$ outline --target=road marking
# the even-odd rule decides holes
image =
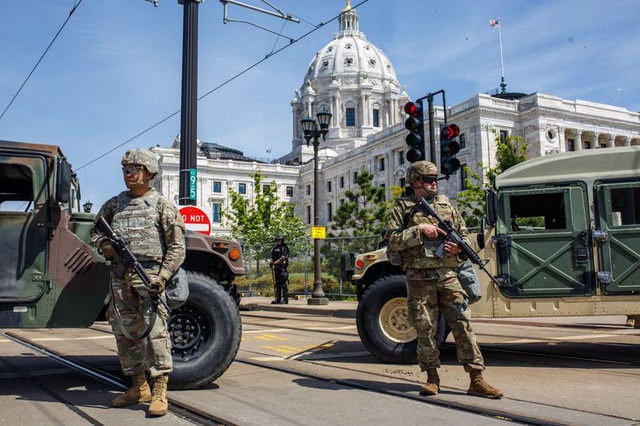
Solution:
[[[288,329],[284,328],[282,329],[277,329],[257,330],[243,330],[242,334],[253,333],[276,333],[286,331],[292,331],[292,329]]]
[[[290,340],[290,339],[283,337],[276,336],[272,334],[264,334],[266,335],[259,336],[255,336],[256,339],[265,340],[273,340],[286,341]]]

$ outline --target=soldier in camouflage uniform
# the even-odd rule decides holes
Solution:
[[[497,399],[504,395],[500,390],[492,387],[482,379],[482,371],[486,367],[470,323],[471,315],[466,302],[467,296],[458,279],[458,268],[465,259],[461,250],[456,244],[445,240],[446,233],[437,226],[437,220],[420,207],[419,198],[424,198],[444,220],[448,220],[464,239],[468,238],[468,231],[462,218],[451,204],[446,196],[437,194],[437,168],[432,162],[418,161],[409,166],[406,173],[406,180],[413,190],[414,196],[401,198],[395,206],[388,224],[389,234],[389,248],[400,251],[402,258],[402,267],[406,272],[408,319],[417,332],[417,358],[422,371],[427,371],[427,382],[420,391],[421,395],[436,395],[440,389],[440,381],[437,370],[440,366],[438,345],[435,338],[440,312],[444,315],[455,339],[458,359],[470,375],[471,382],[467,394]],[[444,248],[444,253],[438,253],[438,248]]]
[[[128,269],[122,278],[117,278],[113,272],[118,262],[119,257],[110,240],[94,226],[90,242],[103,253],[104,257],[112,261],[112,296],[107,313],[116,341],[119,360],[124,374],[132,377],[133,385],[125,394],[114,399],[111,404],[115,407],[123,407],[142,402],[150,402],[149,416],[161,416],[167,413],[167,392],[168,375],[172,370],[171,342],[167,328],[168,312],[162,304],[158,304],[156,317],[144,312],[151,302],[150,295],[161,295],[167,282],[177,271],[185,257],[184,223],[175,206],[165,197],[148,184],[159,171],[157,159],[151,151],[144,149],[136,149],[125,152],[122,161],[122,169],[127,190],[108,200],[97,213],[96,222],[101,216],[126,240],[130,248],[152,279],[151,285],[147,288],[136,273]],[[150,320],[155,320],[148,335],[139,340],[132,336],[140,336]],[[152,381],[153,390],[149,387],[146,378],[147,370]]]

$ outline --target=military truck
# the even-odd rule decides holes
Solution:
[[[0,328],[54,328],[87,327],[104,319],[110,287],[110,264],[89,245],[89,232],[95,215],[81,211],[80,185],[71,165],[59,147],[51,145],[0,141]],[[169,383],[173,389],[194,389],[212,382],[224,372],[235,358],[241,340],[241,322],[237,303],[238,294],[234,279],[247,273],[240,246],[237,242],[215,238],[198,233],[186,232],[186,259],[182,267],[187,271],[190,295],[186,303],[171,313],[168,323],[172,344],[174,367]]]
[[[483,298],[471,306],[472,316],[478,318],[606,315],[627,315],[640,314],[640,145],[563,153],[532,159],[511,168],[497,177],[494,187],[486,193],[486,227],[471,239],[487,268],[501,285],[494,284],[482,271],[476,270],[482,284]],[[357,324],[359,335],[369,351],[383,361],[395,363],[415,363],[416,331],[407,323],[406,292],[403,270],[387,261],[385,248],[368,253],[353,255],[342,277],[356,284],[358,297]]]

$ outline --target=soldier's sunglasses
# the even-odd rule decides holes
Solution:
[[[143,167],[145,166],[135,165],[130,165],[126,166],[123,166],[122,169],[123,174],[132,174],[137,173],[145,168]]]
[[[431,184],[436,183],[437,183],[437,177],[431,176],[422,176],[421,179],[423,183]]]

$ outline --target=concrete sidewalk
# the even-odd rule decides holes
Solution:
[[[264,311],[294,313],[330,316],[345,318],[355,318],[358,304],[356,301],[329,301],[327,305],[312,305],[305,299],[290,299],[288,304],[270,304],[274,299],[268,297],[250,296],[241,298],[240,310],[247,311]],[[473,322],[503,323],[508,324],[524,324],[545,326],[586,327],[590,328],[618,326],[625,329],[626,315],[609,315],[605,316],[582,316],[560,317],[523,317],[501,318],[473,318]],[[473,306],[471,309],[473,315]]]
[[[267,297],[254,296],[250,297],[242,297],[240,304],[240,309],[245,311],[254,310],[278,312],[298,313],[329,316],[347,318],[355,318],[358,302],[354,301],[329,301],[327,305],[310,305],[306,299],[289,299],[289,304],[270,304],[275,299]]]

